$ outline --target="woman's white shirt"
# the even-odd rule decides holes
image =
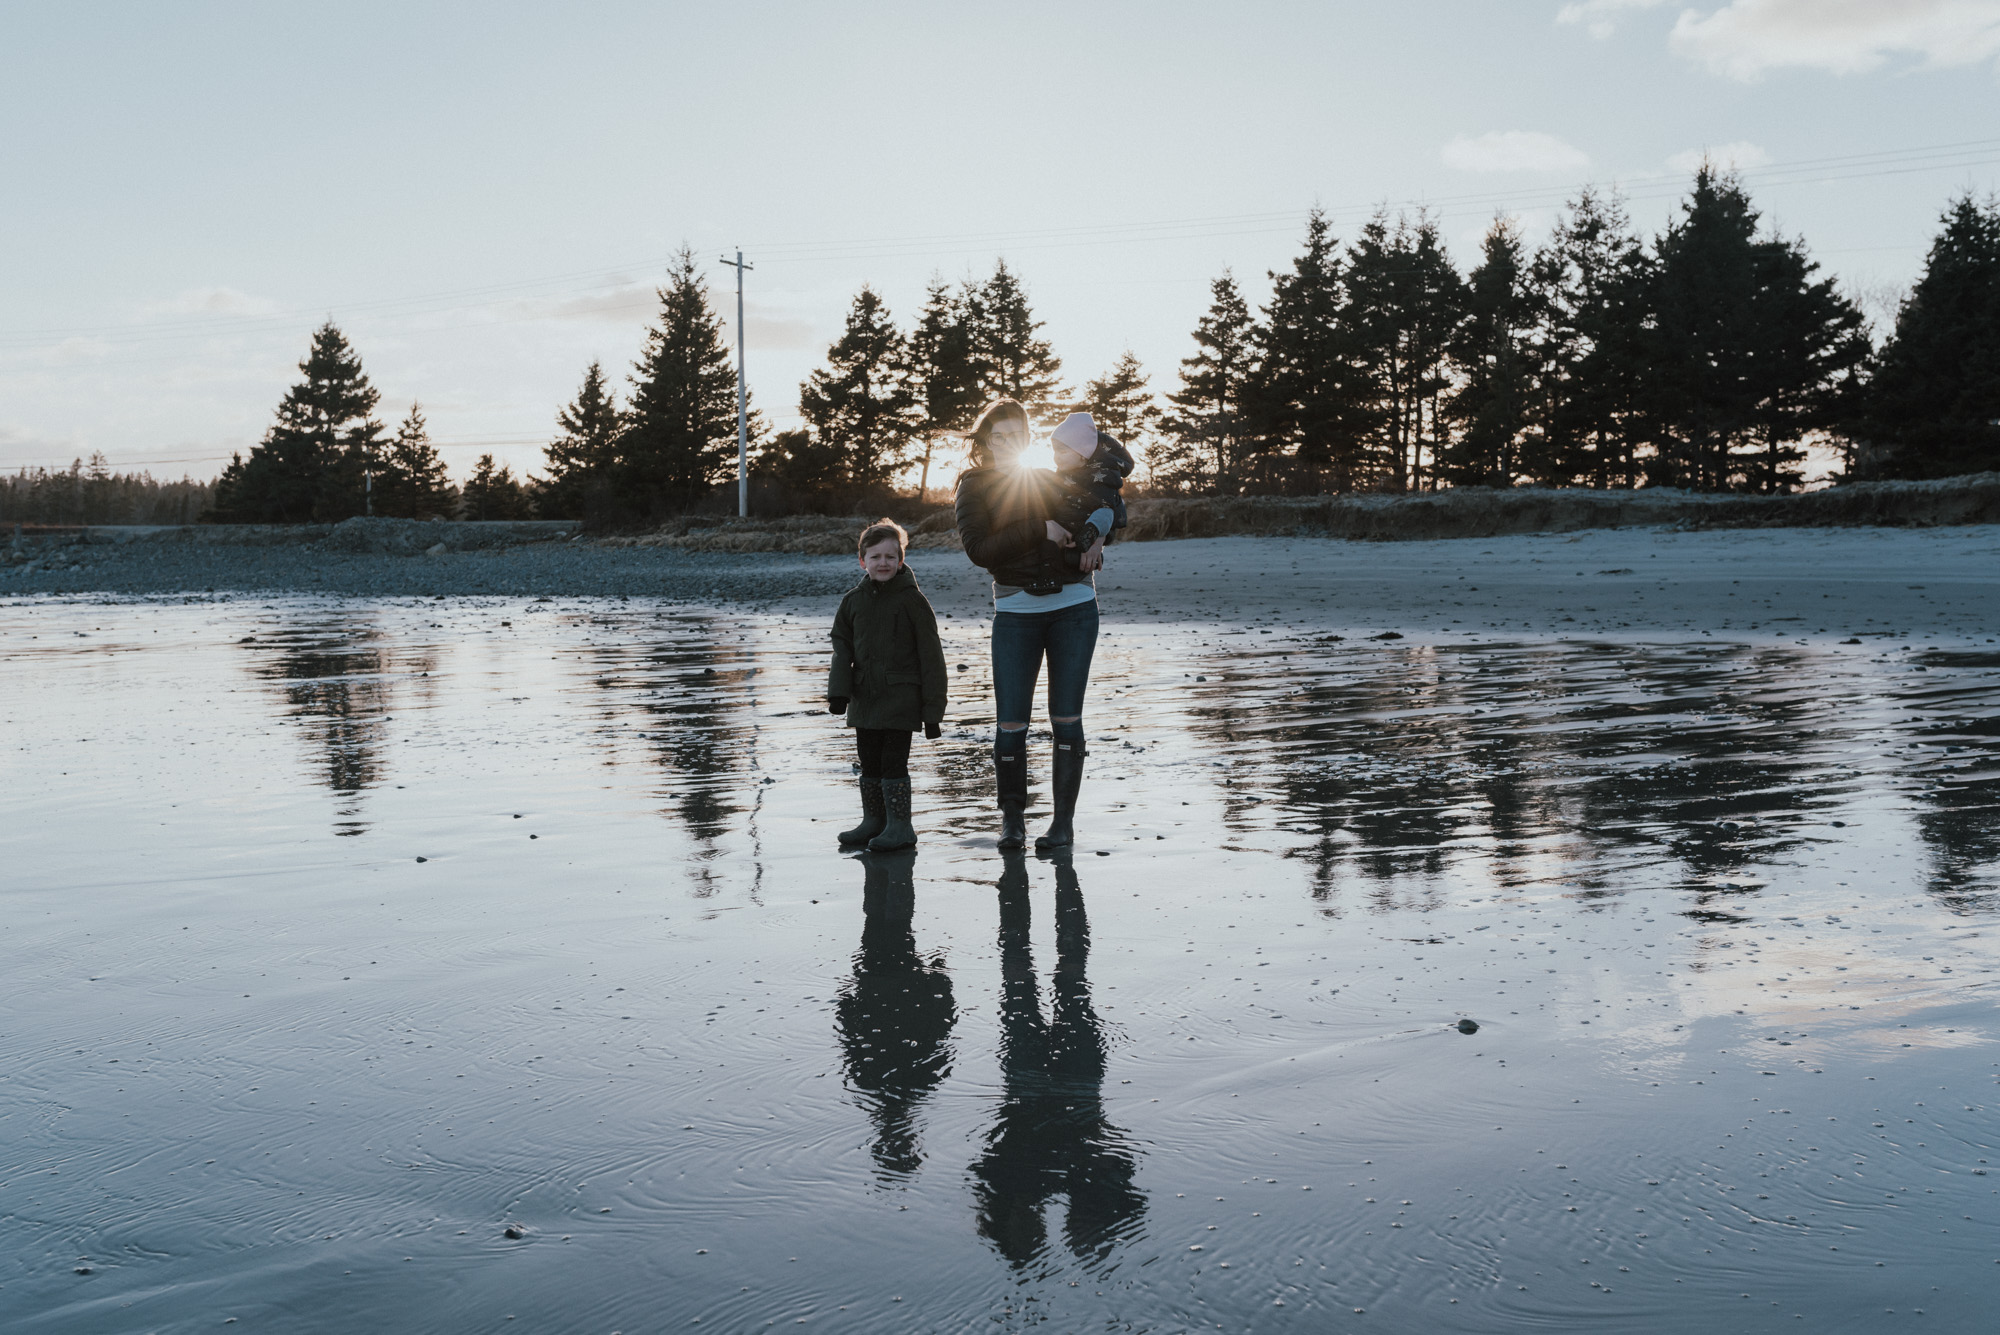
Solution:
[[[1095,599],[1094,577],[1088,576],[1080,582],[1064,586],[1060,592],[1042,595],[1019,591],[995,599],[995,612],[1024,613],[1058,611]]]

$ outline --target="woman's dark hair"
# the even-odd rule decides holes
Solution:
[[[869,548],[886,540],[894,539],[898,543],[899,553],[907,552],[909,536],[906,530],[892,520],[883,518],[866,528],[860,535],[857,552],[864,555]]]
[[[969,461],[976,466],[990,466],[993,462],[990,442],[993,431],[1002,422],[1018,420],[1025,426],[1030,420],[1026,407],[1016,400],[1006,397],[993,399],[983,409],[967,435],[967,452]]]

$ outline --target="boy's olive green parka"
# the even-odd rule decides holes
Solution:
[[[827,697],[849,699],[845,719],[850,727],[914,732],[928,725],[941,725],[946,705],[947,672],[935,615],[907,565],[883,583],[866,577],[842,599],[832,630],[833,654]]]

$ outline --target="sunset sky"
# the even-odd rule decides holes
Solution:
[[[1462,267],[1495,211],[1516,214],[1537,238],[1563,199],[1586,181],[1624,186],[1642,232],[1659,231],[1704,150],[1740,166],[1767,218],[1873,302],[1913,278],[1946,200],[2000,182],[2000,0],[1537,0],[1384,4],[512,4],[28,4],[0,4],[0,467],[53,465],[99,450],[117,467],[206,476],[261,434],[316,324],[331,315],[357,345],[391,422],[417,399],[457,476],[485,449],[528,468],[593,356],[624,382],[668,255],[685,241],[707,265],[715,296],[733,314],[732,276],[714,260],[740,245],[752,262],[748,327],[751,392],[775,426],[795,422],[797,390],[866,281],[906,320],[931,273],[984,275],[1002,255],[1023,275],[1072,384],[1100,374],[1128,346],[1167,389],[1214,276],[1230,265],[1258,303],[1317,202],[1345,239],[1374,207],[1434,207]]]

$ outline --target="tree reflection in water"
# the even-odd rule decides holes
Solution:
[[[1044,1019],[1031,953],[1029,880],[1024,856],[1008,852],[999,888],[999,939],[1002,972],[1001,1039],[1002,1097],[983,1152],[973,1166],[978,1228],[1015,1267],[1027,1265],[1043,1252],[1047,1241],[1045,1209],[1058,1194],[1068,1199],[1063,1231],[1069,1250],[1081,1259],[1102,1261],[1120,1239],[1135,1233],[1145,1209],[1144,1196],[1133,1186],[1138,1162],[1126,1133],[1108,1122],[1101,1097],[1108,1048],[1091,999],[1086,971],[1090,939],[1083,894],[1067,854],[1055,860],[1057,962],[1053,978],[1053,1019]]]
[[[334,834],[355,837],[370,828],[361,808],[363,795],[383,781],[386,729],[396,682],[429,673],[437,664],[428,649],[387,644],[381,631],[365,621],[326,619],[283,628],[278,635],[244,641],[254,656],[251,672],[281,691],[286,711],[315,751],[322,781],[338,798]]]
[[[926,962],[917,951],[913,927],[915,849],[865,857],[864,922],[861,945],[854,958],[854,975],[838,997],[836,1015],[849,1086],[861,1094],[875,1131],[872,1153],[884,1179],[906,1178],[920,1167],[922,1159],[915,1119],[919,1106],[950,1072],[950,1039],[956,1015],[951,982],[941,956]]]

